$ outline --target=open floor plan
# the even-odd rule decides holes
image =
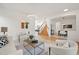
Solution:
[[[79,55],[79,3],[0,3],[0,55]]]

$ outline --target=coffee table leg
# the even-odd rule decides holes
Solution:
[[[34,56],[35,54],[35,47],[34,49]]]
[[[49,55],[51,55],[51,47],[49,47]]]

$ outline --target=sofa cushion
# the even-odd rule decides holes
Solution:
[[[70,46],[69,42],[67,42],[63,44],[63,48],[70,48]]]

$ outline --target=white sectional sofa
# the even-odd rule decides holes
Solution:
[[[58,40],[54,43],[56,44],[52,46],[52,51],[51,52],[56,55],[76,55],[78,50],[78,46],[76,42],[72,41],[64,40]]]

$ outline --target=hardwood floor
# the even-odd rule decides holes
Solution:
[[[53,35],[49,37],[50,36],[40,35],[39,34],[40,39],[45,42],[50,42],[58,40],[58,39],[62,39],[63,38],[57,35]]]
[[[54,35],[50,37],[42,35],[39,35],[41,40],[45,42],[51,43],[58,39],[61,39],[61,37],[56,35]],[[79,55],[79,42],[77,42],[78,46],[78,50],[77,54]]]

